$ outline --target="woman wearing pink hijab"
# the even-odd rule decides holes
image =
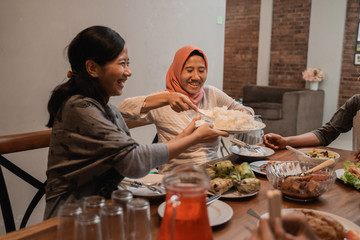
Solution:
[[[191,45],[180,48],[175,55],[166,77],[166,90],[155,93],[148,96],[141,96],[125,99],[118,107],[124,118],[133,121],[138,121],[155,124],[157,129],[158,137],[158,142],[167,142],[179,135],[182,131],[191,121],[195,117],[199,116],[198,109],[210,110],[216,107],[221,107],[225,106],[230,109],[246,111],[250,114],[254,113],[252,109],[244,106],[220,90],[210,85],[204,85],[207,77],[208,65],[206,56],[200,48]],[[160,173],[168,172],[176,166],[185,163],[202,164],[214,159],[219,158],[217,154],[219,146],[220,137],[218,141],[210,143],[199,143],[189,148],[177,157],[170,160],[169,163],[164,165],[159,168]],[[224,137],[229,136],[224,131]]]

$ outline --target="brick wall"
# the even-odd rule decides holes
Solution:
[[[259,31],[260,4],[262,0],[227,0],[226,5],[225,39],[224,54],[224,74],[223,91],[234,98],[239,99],[242,95],[243,86],[247,84],[256,84],[256,77],[258,53]]]
[[[344,39],[341,74],[338,104],[340,106],[349,98],[353,95],[360,93],[360,83],[357,79],[360,75],[360,65],[354,65],[354,59],[356,44],[358,24],[360,20],[359,15],[359,0],[347,0],[347,9]]]
[[[301,73],[306,68],[308,45],[308,40],[310,20],[311,0],[300,0],[296,1],[290,0],[273,0],[273,19],[272,26],[271,49],[270,62],[269,85],[276,86],[293,87],[302,88],[306,85],[304,80],[303,82]]]
[[[304,88],[305,83],[302,79],[301,73],[306,67],[310,18],[311,0],[273,0],[273,14],[271,52],[269,79],[269,85]],[[258,51],[260,4],[261,0],[227,0],[226,7],[225,37],[224,70],[223,90],[229,95],[236,99],[242,98],[242,86],[249,84],[256,84],[256,78]],[[340,107],[349,97],[360,92],[360,81],[357,81],[357,77],[360,76],[360,65],[354,65],[354,58],[359,18],[359,0],[348,0],[343,51],[341,76],[338,102]]]

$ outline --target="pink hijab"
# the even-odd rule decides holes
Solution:
[[[201,89],[198,93],[194,94],[191,94],[191,95],[182,88],[180,82],[180,78],[183,67],[189,56],[192,52],[196,50],[203,54],[207,72],[208,66],[208,64],[206,56],[201,49],[197,48],[199,47],[188,45],[190,46],[185,46],[179,49],[176,53],[174,57],[174,59],[167,73],[166,80],[166,90],[170,92],[178,92],[183,94],[189,97],[194,104],[197,105],[202,99],[204,94],[203,91],[203,86]]]

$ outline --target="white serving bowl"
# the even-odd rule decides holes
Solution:
[[[303,148],[299,149],[296,149],[306,154],[312,153],[314,149],[318,152],[322,152],[327,151],[331,157],[332,156],[334,157],[323,158],[319,158],[308,156],[298,153],[296,153],[298,161],[303,162],[308,162],[316,164],[319,164],[329,159],[334,159],[335,163],[329,167],[334,168],[335,166],[339,160],[340,156],[340,154],[330,150],[318,148]]]

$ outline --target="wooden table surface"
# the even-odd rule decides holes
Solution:
[[[220,199],[231,206],[234,212],[232,219],[228,222],[219,226],[213,228],[213,233],[214,239],[224,240],[233,239],[244,239],[250,236],[251,230],[257,225],[257,220],[246,213],[249,208],[256,210],[260,215],[267,212],[267,201],[266,194],[267,190],[274,189],[263,175],[256,175],[261,182],[261,189],[258,195],[249,198],[235,199],[230,200]],[[314,201],[305,203],[291,201],[283,198],[282,208],[303,208],[324,211],[340,216],[360,225],[360,192],[344,184],[337,180],[331,190],[324,194],[318,199]],[[38,224],[4,235],[0,236],[0,239],[33,239],[41,240],[56,239],[56,231],[57,218],[53,218]],[[157,213],[157,207],[165,200],[163,199],[151,200],[152,240],[158,239],[157,238],[161,220]],[[278,150],[274,155],[268,158],[268,160],[288,161],[296,160],[295,154],[288,150]],[[354,160],[353,152],[339,149],[326,148],[338,152],[341,156],[338,163],[335,167],[335,169],[343,168],[343,163],[347,160]],[[237,155],[232,154],[225,157],[224,159],[229,159],[236,163],[240,163],[245,160],[240,160]]]

